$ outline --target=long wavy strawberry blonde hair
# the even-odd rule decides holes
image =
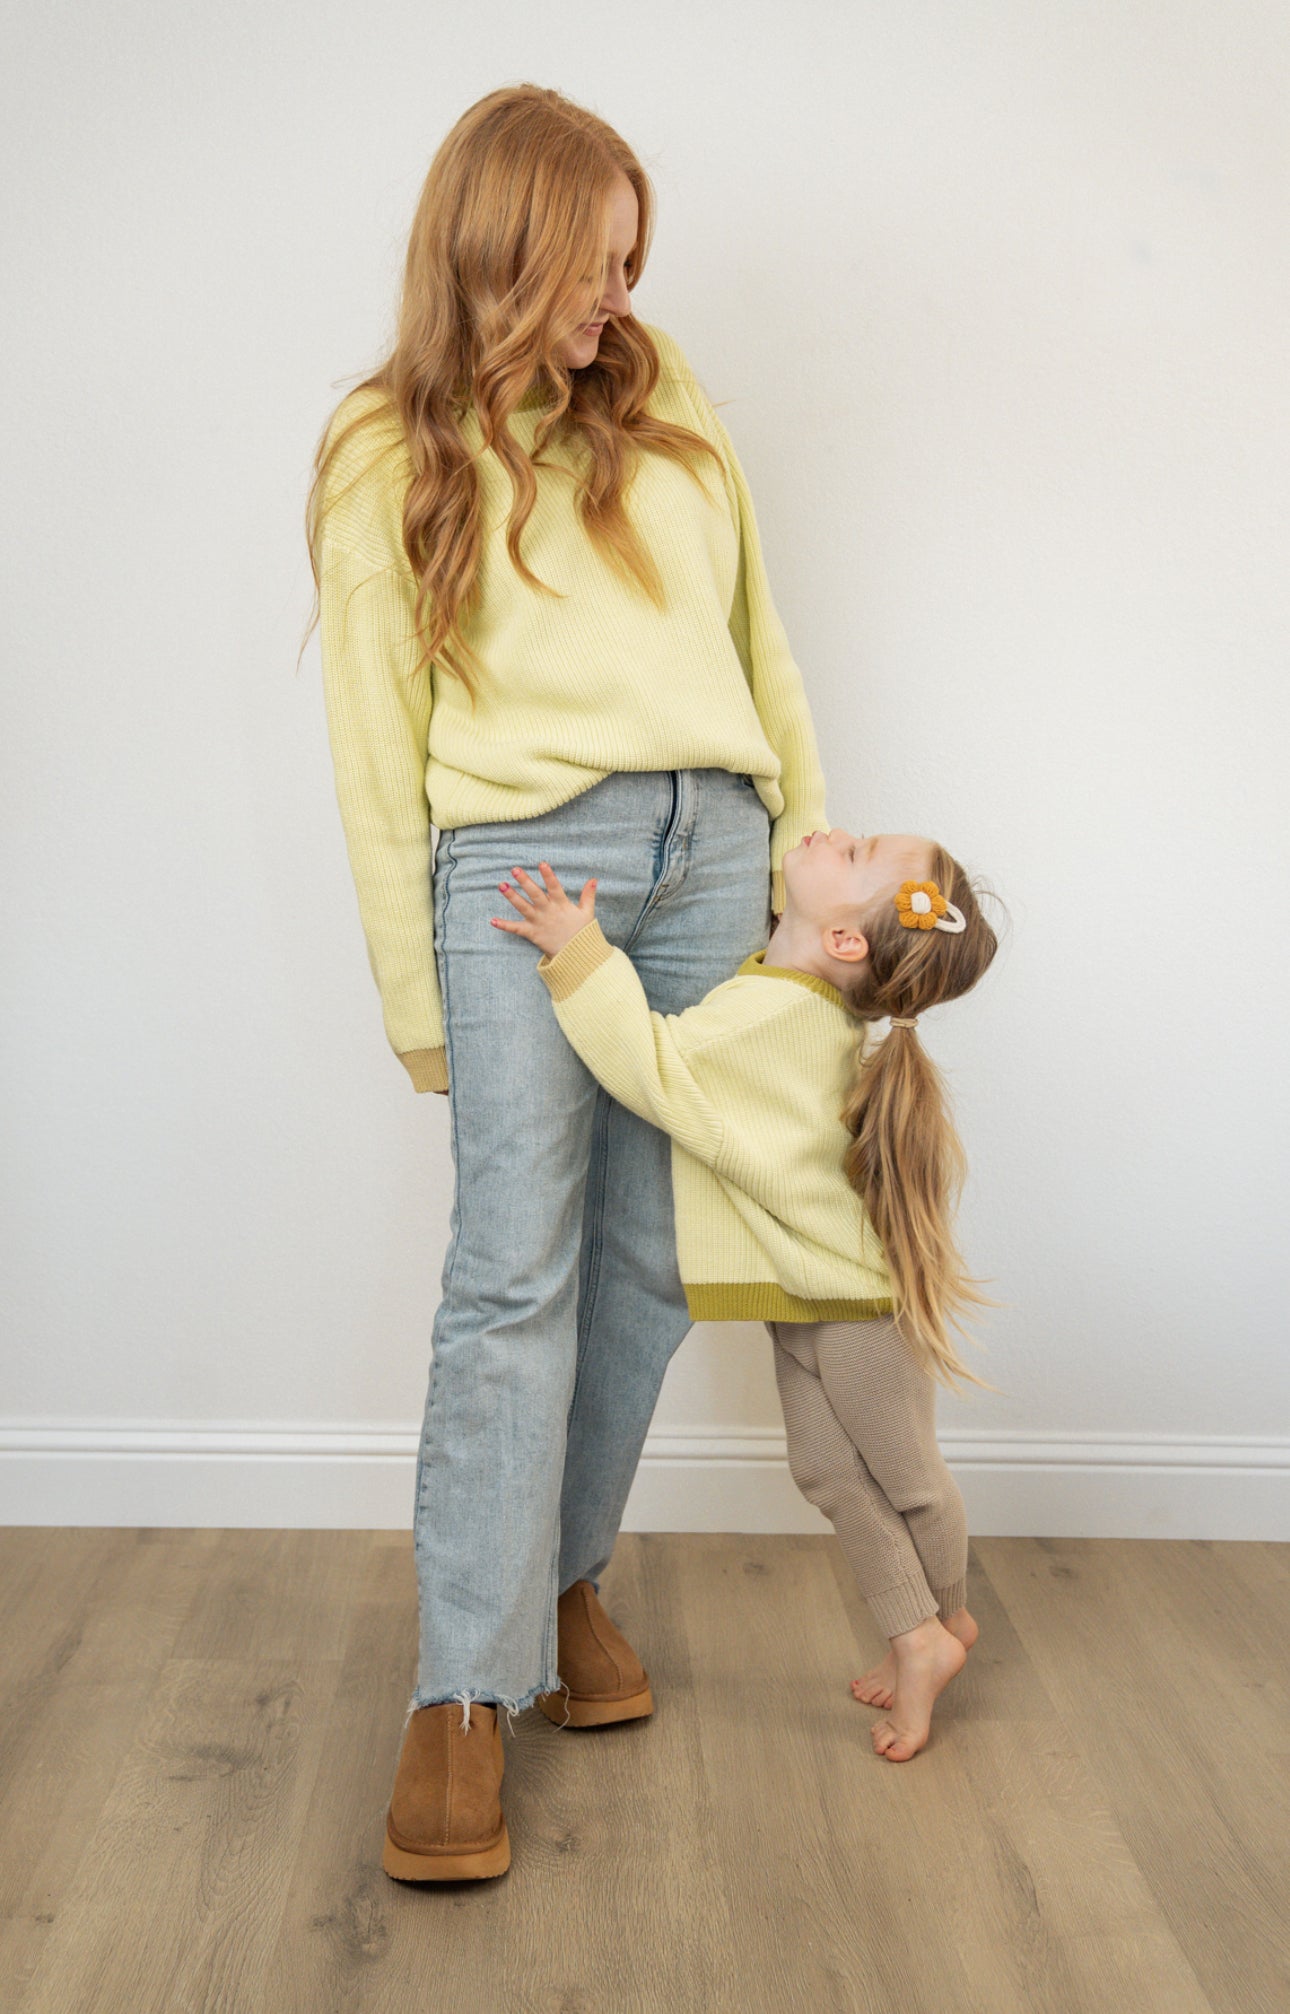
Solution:
[[[650,415],[644,408],[661,372],[657,348],[634,316],[607,320],[593,362],[575,370],[562,361],[556,347],[588,319],[588,301],[598,302],[607,273],[610,194],[620,173],[630,181],[638,202],[638,237],[624,265],[629,290],[643,273],[655,218],[652,186],[633,151],[609,124],[555,90],[526,83],[492,92],[465,111],[437,150],[421,191],[408,244],[395,339],[386,360],[347,395],[359,409],[336,428],[340,400],[319,440],[306,507],[306,532],[316,597],[305,640],[319,615],[320,541],[326,511],[337,501],[327,482],[333,461],[357,430],[371,428],[374,459],[405,448],[411,468],[401,519],[404,549],[418,584],[414,624],[424,663],[434,660],[460,679],[476,705],[475,673],[485,669],[461,630],[474,608],[483,533],[477,457],[491,447],[514,485],[506,545],[516,571],[537,591],[563,598],[525,564],[519,542],[536,500],[535,468],[546,445],[558,439],[582,450],[574,497],[584,528],[611,565],[662,607],[665,591],[656,565],[628,519],[622,500],[637,451],[655,451],[678,461],[704,487],[689,458],[709,454],[721,472],[721,455],[702,435]],[[531,457],[507,429],[510,414],[535,384],[547,394]],[[473,410],[482,440],[474,445],[465,425]],[[383,397],[356,400],[367,389]]]
[[[844,1153],[844,1168],[882,1244],[892,1283],[893,1318],[926,1371],[954,1391],[958,1378],[998,1391],[961,1361],[948,1332],[951,1324],[963,1332],[960,1314],[974,1306],[998,1306],[968,1273],[955,1239],[953,1219],[966,1170],[965,1153],[953,1122],[945,1082],[915,1028],[896,1026],[873,1046],[858,1045],[855,1074],[839,1116],[852,1137]],[[998,949],[998,936],[980,907],[979,893],[958,861],[936,843],[929,850],[927,877],[965,916],[963,932],[907,927],[890,894],[871,902],[859,920],[870,949],[854,980],[840,988],[852,1009],[865,1022],[891,1016],[911,1018],[967,992],[984,974]]]

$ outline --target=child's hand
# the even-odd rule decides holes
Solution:
[[[489,919],[493,925],[525,937],[547,955],[554,957],[584,925],[594,919],[594,892],[597,884],[594,877],[585,883],[579,902],[573,905],[554,872],[544,860],[538,865],[548,887],[540,889],[522,869],[513,869],[516,878],[528,893],[523,895],[505,882],[498,885],[501,891],[519,912],[518,920]]]

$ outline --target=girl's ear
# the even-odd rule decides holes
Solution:
[[[863,933],[841,926],[835,926],[824,931],[824,943],[827,954],[840,961],[858,963],[863,962],[869,955],[869,943]]]

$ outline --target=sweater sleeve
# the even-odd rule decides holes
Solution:
[[[722,1026],[701,1001],[678,1016],[653,1011],[631,959],[608,942],[594,917],[554,956],[543,955],[536,968],[549,990],[561,1029],[590,1071],[615,1099],[670,1136],[702,1162],[714,1167],[721,1158],[723,1123],[719,1112],[695,1070],[695,1051]]]
[[[829,827],[825,809],[825,783],[805,687],[772,596],[764,562],[751,492],[730,435],[675,341],[663,337],[668,361],[688,392],[701,428],[722,451],[740,538],[738,568],[728,625],[766,735],[781,760],[780,786],[785,806],[771,828],[772,911],[781,915],[784,904],[783,858],[808,832]]]
[[[419,1092],[448,1090],[442,1009],[434,955],[431,814],[424,786],[432,700],[429,666],[416,667],[419,652],[414,633],[415,582],[402,547],[400,490],[379,475],[379,468],[350,482],[323,518],[320,533],[320,637],[325,703],[336,790],[370,966],[380,994],[387,1037]],[[328,494],[362,461],[371,460],[370,429],[361,429],[336,457]]]

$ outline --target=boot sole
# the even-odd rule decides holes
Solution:
[[[655,1710],[651,1690],[648,1684],[641,1692],[628,1698],[619,1700],[582,1699],[557,1693],[539,1695],[535,1703],[547,1718],[558,1727],[568,1726],[579,1727],[606,1725],[648,1716]]]
[[[511,1859],[509,1836],[504,1820],[498,1838],[488,1846],[465,1853],[428,1855],[410,1852],[397,1846],[386,1832],[381,1859],[383,1870],[396,1879],[418,1882],[430,1882],[494,1877],[506,1871]]]

